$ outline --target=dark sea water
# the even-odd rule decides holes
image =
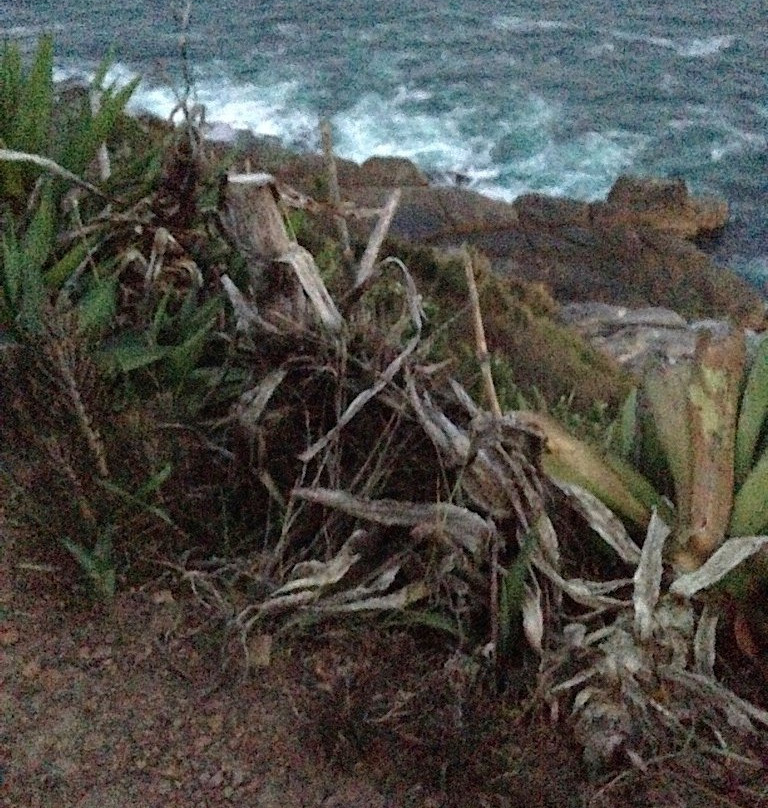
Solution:
[[[206,106],[208,120],[276,136],[292,146],[315,147],[319,117],[330,117],[339,154],[359,161],[375,154],[406,155],[437,176],[466,175],[477,190],[508,199],[529,190],[589,199],[601,198],[621,172],[684,177],[694,191],[719,194],[732,202],[732,222],[712,249],[714,256],[764,286],[768,281],[768,0],[543,0],[539,3],[495,0],[401,0],[249,2],[245,0],[194,0],[189,38],[198,101]],[[133,104],[166,115],[174,106],[180,66],[177,26],[172,15],[173,3],[159,0],[0,0],[0,33],[32,47],[40,30],[52,30],[56,34],[59,76],[89,72],[111,47],[116,61],[111,77],[122,81],[138,73],[145,78]]]

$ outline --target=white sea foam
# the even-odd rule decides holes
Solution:
[[[502,180],[506,189],[500,195],[504,198],[512,198],[522,192],[533,190],[557,196],[567,196],[588,200],[600,199],[611,186],[617,175],[631,168],[649,140],[643,135],[618,131],[598,132],[590,131],[568,141],[551,140],[540,151],[530,157],[513,160],[508,167],[510,176],[505,175]]]
[[[673,51],[681,57],[690,58],[700,58],[714,55],[731,47],[736,41],[736,35],[719,35],[703,38],[682,38],[678,39],[641,34],[612,29],[605,31],[618,40],[633,43],[640,43]]]
[[[471,187],[499,198],[510,199],[529,190],[594,199],[603,195],[617,174],[631,167],[635,158],[645,145],[645,137],[617,131],[585,133],[566,141],[553,135],[563,113],[561,106],[532,94],[519,97],[512,116],[504,118],[467,105],[435,112],[432,92],[404,85],[393,89],[389,97],[371,92],[331,117],[337,154],[359,162],[373,156],[401,156],[412,160],[424,169],[447,180],[460,177]],[[193,101],[205,106],[210,137],[231,142],[240,130],[276,137],[291,147],[316,148],[319,112],[301,97],[299,82],[286,81],[263,85],[234,83],[214,64],[197,82]],[[167,118],[178,103],[178,94],[170,86],[141,82],[129,107]],[[107,82],[122,86],[136,75],[120,63],[109,70]],[[86,77],[82,71],[59,70],[56,78]],[[475,124],[479,118],[488,122],[480,131]]]
[[[51,32],[55,33],[64,30],[63,24],[45,25],[21,25],[6,27],[0,26],[0,39],[26,39],[36,37],[44,33]]]
[[[235,84],[214,67],[196,81],[191,102],[205,107],[205,120],[214,127],[214,136],[227,141],[238,130],[249,130],[257,135],[278,137],[289,145],[304,148],[315,146],[318,138],[318,115],[301,102],[298,82],[286,81],[259,86],[254,84]],[[180,87],[141,81],[129,103],[128,109],[133,112],[146,112],[167,119],[178,106]],[[124,86],[134,79],[137,74],[119,62],[109,69],[105,81],[107,85]],[[75,68],[57,68],[54,75],[57,81],[72,78],[89,81],[94,72]]]
[[[723,35],[721,36],[714,36],[703,39],[692,39],[678,43],[675,48],[681,56],[696,58],[712,55],[729,48],[735,43],[737,37],[730,35]]]
[[[533,19],[524,17],[509,15],[498,15],[493,18],[491,22],[492,26],[498,30],[513,33],[535,33],[544,31],[565,30],[578,30],[579,26],[564,21],[545,19]]]
[[[409,93],[405,88],[399,88],[390,99],[372,93],[363,96],[351,107],[336,114],[332,120],[336,136],[336,146],[339,154],[350,159],[361,161],[372,155],[387,155],[408,157],[429,170],[466,172],[475,167],[478,160],[490,161],[489,153],[492,143],[483,137],[469,137],[462,132],[461,123],[472,110],[452,110],[444,114],[429,112],[419,108],[418,102],[429,99],[429,95]]]
[[[731,109],[705,105],[691,105],[686,108],[687,115],[670,119],[667,123],[667,128],[673,131],[683,133],[698,129],[707,133],[706,148],[710,160],[717,163],[729,157],[747,152],[762,152],[768,148],[768,137],[761,131],[749,130],[735,121]]]
[[[762,134],[744,130],[729,124],[723,124],[724,134],[711,145],[710,152],[710,157],[713,162],[718,162],[727,157],[747,151],[755,151],[760,152],[768,148],[768,138]]]

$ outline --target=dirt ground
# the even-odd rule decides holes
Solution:
[[[4,557],[0,572],[0,807],[58,806],[77,808],[216,808],[233,805],[242,808],[514,808],[601,808],[609,806],[768,806],[766,772],[706,782],[694,761],[666,761],[643,775],[624,771],[591,780],[566,725],[552,725],[549,716],[520,709],[531,674],[520,668],[520,681],[500,696],[494,682],[465,658],[400,629],[336,627],[284,638],[260,635],[251,644],[251,669],[246,674],[239,646],[199,604],[167,580],[120,595],[108,613],[82,605],[49,585],[46,571],[12,568]]]

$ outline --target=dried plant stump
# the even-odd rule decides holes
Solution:
[[[262,173],[229,175],[222,189],[219,207],[221,225],[231,242],[245,260],[248,269],[255,323],[257,310],[265,321],[289,322],[300,327],[308,326],[313,312],[323,325],[331,331],[338,331],[341,326],[341,316],[321,279],[313,258],[289,235],[279,205],[280,195],[273,176]]]

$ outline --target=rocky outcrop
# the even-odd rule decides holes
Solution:
[[[705,233],[710,233],[724,227],[728,220],[728,206],[726,201],[707,196],[691,196],[683,180],[643,179],[625,176],[618,178],[603,204],[592,205],[594,219],[603,217],[607,223],[646,226],[683,238],[692,238]]]
[[[558,319],[586,339],[592,346],[639,379],[650,365],[673,363],[693,357],[699,332],[705,330],[715,333],[725,333],[734,326],[723,320],[700,320],[688,321],[672,310],[656,307],[633,309],[627,307],[588,302],[563,305],[558,313]],[[762,338],[753,332],[747,332],[747,344],[755,344]]]
[[[765,304],[759,293],[737,274],[716,265],[689,239],[721,229],[727,221],[727,205],[724,201],[691,195],[682,181],[620,177],[604,201],[591,203],[527,193],[511,203],[490,199],[463,187],[436,187],[428,185],[422,172],[402,158],[374,158],[361,165],[339,160],[339,180],[343,197],[363,207],[381,207],[394,187],[402,188],[402,197],[389,233],[409,242],[452,248],[466,242],[478,247],[489,257],[496,272],[544,284],[558,302],[589,301],[636,308],[667,307],[689,319],[728,318],[748,327],[761,328],[765,322]],[[280,169],[279,178],[309,193],[322,192],[324,171],[321,157],[307,156],[290,161]],[[354,234],[364,241],[371,225],[356,221]]]

